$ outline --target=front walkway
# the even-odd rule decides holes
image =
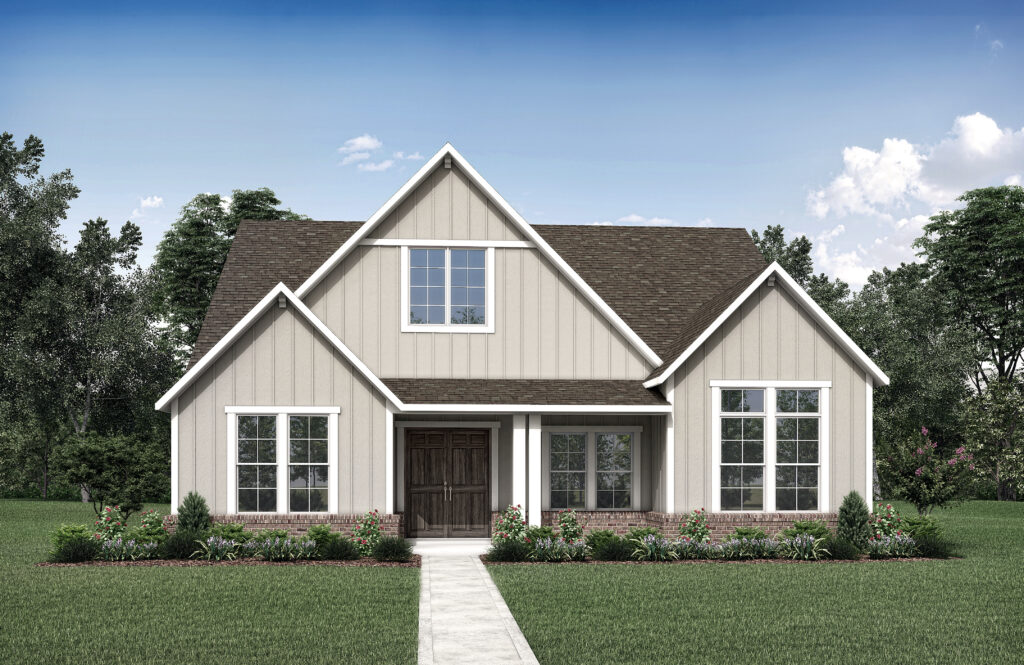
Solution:
[[[489,544],[487,540],[438,540],[413,540],[414,552],[422,555],[418,660],[419,665],[502,664],[538,664],[537,660],[497,589],[479,558]]]

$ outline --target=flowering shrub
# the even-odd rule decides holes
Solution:
[[[583,539],[583,528],[579,525],[576,512],[572,509],[560,510],[558,514],[559,534],[565,541],[577,541]]]
[[[380,521],[380,515],[379,511],[375,509],[366,513],[363,517],[358,520],[356,525],[353,530],[352,539],[358,547],[362,556],[371,556],[374,547],[381,538]]]
[[[495,523],[492,537],[492,541],[507,540],[524,540],[526,533],[526,522],[523,518],[521,505],[512,506],[510,504],[498,518]]]
[[[132,534],[136,540],[159,543],[166,539],[168,534],[168,530],[164,523],[163,517],[154,509],[141,512],[141,525],[135,529]]]
[[[118,505],[112,506],[104,506],[94,524],[94,538],[99,541],[106,541],[115,539],[123,535],[126,528],[126,521]]]
[[[133,539],[126,540],[119,536],[111,540],[105,540],[100,547],[98,558],[109,561],[132,561],[152,558],[156,552],[158,544],[150,542],[140,542]]]
[[[873,559],[907,557],[913,556],[917,550],[915,541],[911,537],[903,535],[898,535],[894,536],[873,536],[868,540],[867,547],[869,557]]]
[[[710,542],[711,538],[711,534],[708,522],[706,510],[701,508],[691,512],[683,522],[679,525],[679,532],[681,536],[691,541],[700,542]]]
[[[829,551],[825,548],[826,540],[809,534],[804,534],[780,541],[778,550],[780,555],[787,558],[806,560],[817,560],[829,556]]]
[[[939,451],[938,443],[929,438],[927,428],[922,427],[920,433],[893,447],[889,454],[881,457],[878,461],[879,472],[891,482],[895,496],[913,504],[921,515],[928,514],[933,508],[946,506],[964,499],[970,488],[975,467],[973,454],[967,452],[964,446],[957,447],[950,455]]]
[[[904,522],[898,511],[890,504],[883,505],[879,503],[873,516],[871,523],[872,530],[875,537],[893,537],[899,535],[903,535]]]
[[[663,537],[652,535],[648,535],[641,538],[631,540],[635,547],[633,554],[633,558],[640,561],[666,561],[678,558],[678,553],[674,543]]]
[[[243,556],[255,557],[268,561],[281,561],[304,560],[314,558],[316,551],[316,542],[312,540],[301,540],[290,538],[278,538],[258,539],[250,540],[241,547]]]
[[[557,561],[584,560],[586,552],[586,543],[582,540],[568,541],[563,538],[544,538],[535,542],[531,558],[537,561]]]
[[[227,539],[216,535],[212,535],[204,541],[199,541],[199,549],[192,554],[192,558],[197,558],[210,561],[215,561],[230,560],[235,558],[238,545],[236,541]]]
[[[725,559],[768,559],[775,558],[779,552],[779,544],[776,540],[768,538],[738,538],[721,543],[721,556]]]

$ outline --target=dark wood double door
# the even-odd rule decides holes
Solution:
[[[489,484],[490,430],[457,429],[406,429],[405,454],[405,521],[409,537],[488,537],[490,533],[490,497]]]

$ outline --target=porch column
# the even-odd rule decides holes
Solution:
[[[541,463],[541,434],[542,416],[538,414],[530,414],[529,419],[529,482],[528,523],[532,526],[539,526],[541,522],[541,498],[542,494]]]
[[[674,411],[665,415],[665,447],[664,506],[664,512],[671,514],[675,512],[675,490],[674,486],[675,474],[675,442]],[[674,406],[674,387],[675,379],[674,374],[668,378],[665,394],[668,402]]]
[[[525,512],[527,502],[526,475],[526,442],[527,438],[526,421],[526,414],[515,414],[513,418],[513,435],[512,440],[513,444],[512,459],[512,505],[521,506]]]

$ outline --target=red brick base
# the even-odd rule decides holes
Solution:
[[[292,535],[303,535],[312,525],[329,524],[333,532],[350,533],[358,520],[363,517],[363,514],[236,514],[234,515],[213,515],[212,520],[216,523],[244,523],[247,530],[285,529]],[[380,518],[381,532],[386,535],[404,535],[402,513],[382,514]],[[165,523],[172,532],[175,528],[177,520],[176,514],[165,517]]]

